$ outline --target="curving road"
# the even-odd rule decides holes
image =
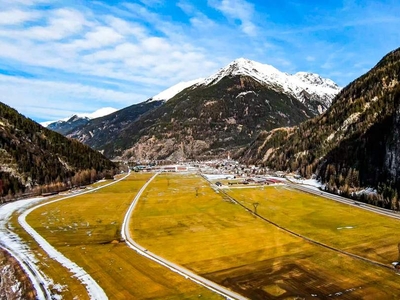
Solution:
[[[138,202],[142,194],[147,187],[151,182],[159,173],[157,173],[148,180],[146,184],[142,187],[133,200],[125,216],[124,221],[122,227],[122,236],[126,241],[127,245],[138,253],[155,262],[168,268],[172,271],[203,286],[208,289],[213,291],[223,296],[228,299],[238,299],[243,300],[247,299],[247,298],[224,287],[219,285],[192,272],[161,257],[149,251],[134,241],[131,236],[129,228],[129,220],[131,219],[132,213]]]
[[[35,206],[26,210],[27,206],[29,206],[29,200],[21,200],[4,205],[0,209],[0,216],[2,216],[1,211],[8,217],[4,219],[5,223],[15,211],[25,210],[18,218],[18,221],[24,229],[40,246],[48,255],[48,256],[62,264],[65,267],[79,280],[84,284],[91,299],[109,299],[104,291],[90,275],[80,267],[60,253],[32,228],[26,221],[26,217],[29,213],[38,208],[46,205],[52,203],[68,199],[98,190],[116,183],[124,179],[129,176],[130,172],[123,177],[110,183],[104,185],[90,190],[65,197],[41,204]],[[0,222],[1,238],[10,241],[6,243],[0,242],[0,247],[6,250],[16,259],[17,259],[32,282],[37,293],[38,299],[54,299],[53,295],[51,295],[48,287],[50,279],[45,276],[37,266],[37,258],[31,252],[27,245],[20,240],[17,234]],[[12,210],[8,206],[13,206]],[[37,199],[40,201],[44,199]]]

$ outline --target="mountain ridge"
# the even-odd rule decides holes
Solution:
[[[225,151],[230,151],[249,143],[264,126],[271,129],[281,126],[291,126],[314,116],[330,104],[330,100],[340,89],[337,85],[314,74],[302,73],[291,75],[281,72],[270,66],[243,59],[239,59],[206,78],[177,84],[142,103],[136,104],[97,120],[92,120],[87,124],[68,132],[67,136],[88,144],[108,157],[126,159],[182,159],[208,155],[220,155]],[[319,86],[316,90],[330,89],[331,94],[312,94],[313,90],[309,87],[314,84]],[[286,87],[280,85],[282,81]],[[163,143],[168,146],[161,147]]]
[[[362,187],[375,187],[379,194],[378,200],[390,207],[392,199],[396,199],[400,189],[400,146],[399,142],[400,136],[400,72],[400,47],[386,55],[368,72],[352,82],[340,92],[326,112],[295,127],[278,129],[262,132],[252,144],[243,152],[238,154],[244,162],[261,164],[275,169],[297,171],[309,178],[314,172],[322,182],[326,183],[328,189],[334,191],[341,190],[345,195],[350,195]],[[399,207],[399,203],[394,203],[394,207]]]
[[[44,192],[61,190],[74,185],[82,185],[103,177],[107,174],[112,176],[117,166],[95,150],[72,139],[68,139],[60,134],[45,128],[37,123],[25,117],[12,108],[0,102],[0,198],[8,200],[27,192],[36,195]]]

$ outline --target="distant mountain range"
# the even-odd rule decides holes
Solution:
[[[271,129],[282,126],[293,126],[326,110],[335,96],[341,89],[332,80],[322,78],[316,74],[302,72],[292,75],[280,71],[271,66],[240,58],[234,61],[210,77],[180,83],[143,102],[112,113],[103,117],[82,122],[68,130],[54,129],[87,144],[111,158],[147,160],[160,159],[184,159],[218,155],[237,150],[253,140],[263,128]]]
[[[297,126],[263,131],[247,149],[237,155],[243,162],[261,164],[276,169],[297,171],[308,177],[315,173],[322,182],[326,183],[328,189],[336,192],[340,189],[342,194],[350,195],[361,187],[374,187],[380,195],[374,198],[370,196],[366,201],[376,204],[378,200],[384,207],[400,209],[398,195],[400,188],[400,48],[387,55],[373,68],[369,72],[357,79],[342,90],[335,99],[327,111],[320,115]]]
[[[118,110],[111,107],[106,107],[96,110],[95,112],[86,114],[76,114],[70,117],[56,121],[49,121],[40,123],[41,125],[64,135],[73,130],[79,126],[86,125],[90,120],[102,117],[110,114]]]

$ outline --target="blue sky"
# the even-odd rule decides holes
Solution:
[[[169,1],[165,0],[101,1],[0,0],[0,101],[12,106],[25,115],[37,121],[55,120],[77,113],[92,112],[102,107],[122,108],[142,101],[179,82],[209,76],[236,58],[243,57],[271,65],[288,73],[303,71],[318,73],[344,86],[374,66],[382,56],[400,46],[400,4],[398,0],[370,1],[347,0],[343,1],[285,0],[278,1],[232,0],[189,0]]]

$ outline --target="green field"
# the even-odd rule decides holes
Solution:
[[[192,175],[164,174],[158,176],[149,186],[143,194],[132,216],[131,229],[134,239],[149,250],[189,269],[253,299],[288,299],[303,298],[322,299],[330,297],[339,297],[343,299],[391,299],[399,297],[398,278],[394,271],[375,266],[310,243],[289,234],[255,217],[210,188],[209,184],[203,178]],[[285,218],[288,223],[308,222],[291,214],[283,214],[276,219]],[[310,232],[319,231],[317,224],[309,225]],[[247,201],[250,205],[256,198]],[[253,190],[244,188],[244,192]],[[267,205],[261,203],[260,208]]]
[[[151,176],[151,174],[139,174],[135,173],[127,179],[116,184],[91,193],[47,205],[35,210],[27,216],[27,221],[52,245],[70,259],[86,270],[99,284],[111,299],[198,299],[200,295],[205,299],[220,299],[221,297],[173,272],[139,255],[122,242],[118,242],[123,219],[126,212],[136,193]],[[72,299],[76,295],[80,299],[85,299],[84,289],[78,281],[74,280],[67,283],[70,290],[64,292],[65,299]],[[51,274],[55,280],[61,281],[67,271],[58,269],[61,275]]]
[[[277,186],[264,188],[246,189],[237,189],[225,190],[228,194],[249,208],[254,208],[252,203],[259,202],[257,213],[284,227],[318,241],[376,261],[390,265],[391,261],[398,261],[400,237],[397,233],[400,224],[400,220],[393,219],[374,213],[363,210],[357,207],[343,204],[317,196],[294,190],[286,186]]]

